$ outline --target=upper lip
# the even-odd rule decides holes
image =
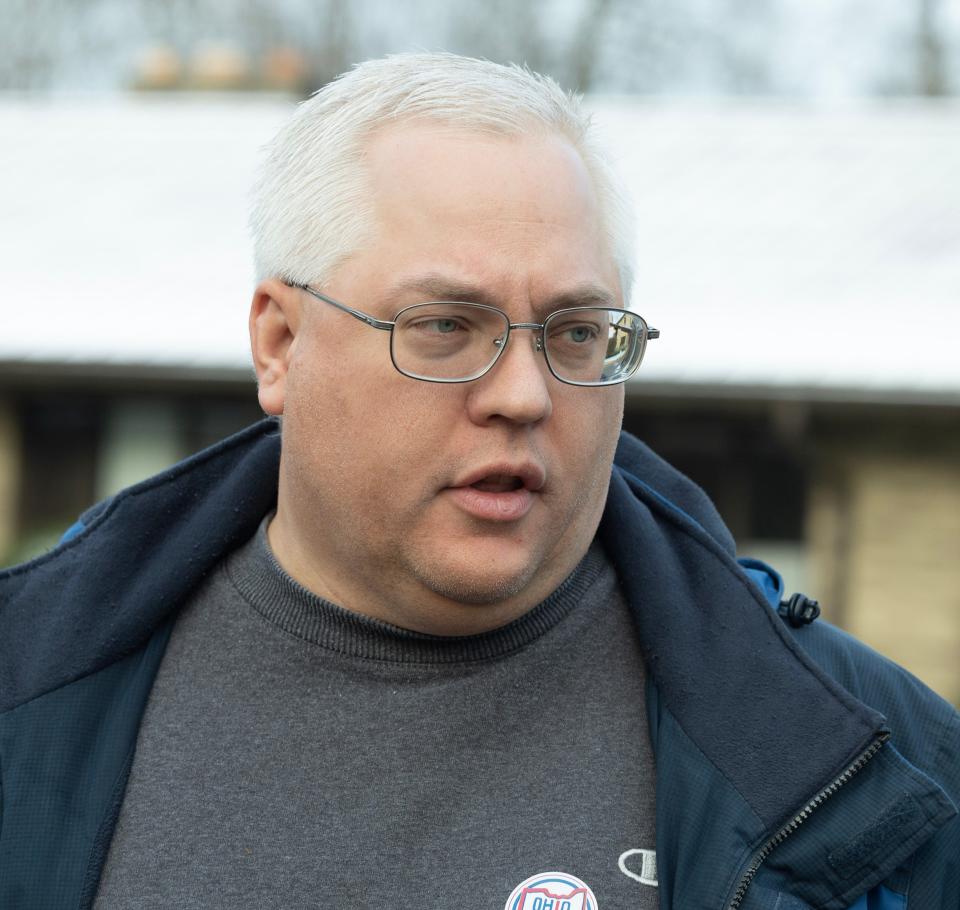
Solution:
[[[531,491],[538,491],[544,486],[546,478],[546,472],[541,466],[533,462],[495,462],[474,469],[458,478],[450,487],[466,487],[489,477],[517,477],[523,482],[523,487]]]

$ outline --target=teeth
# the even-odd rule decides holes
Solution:
[[[471,485],[476,489],[486,492],[507,492],[519,489],[523,486],[523,482],[519,477],[504,475],[493,475],[483,479]]]

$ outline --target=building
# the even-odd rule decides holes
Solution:
[[[887,102],[826,110],[769,103],[684,104],[602,98],[592,102],[638,204],[640,266],[632,305],[663,332],[628,388],[626,426],[708,489],[744,552],[781,567],[789,587],[819,597],[826,615],[910,668],[947,697],[960,702],[960,367],[960,106],[950,102]],[[247,348],[246,315],[253,281],[245,226],[246,196],[258,150],[292,108],[285,97],[156,95],[109,99],[7,100],[0,103],[0,128],[18,141],[3,143],[8,179],[0,190],[0,253],[7,282],[0,339],[0,550],[8,562],[42,550],[90,503],[259,417]]]

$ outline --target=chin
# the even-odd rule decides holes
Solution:
[[[530,580],[526,573],[522,576],[509,576],[499,575],[495,576],[473,577],[465,575],[425,578],[423,582],[437,594],[458,603],[482,606],[496,605],[522,594]]]
[[[442,597],[457,603],[481,606],[495,605],[519,596],[526,589],[536,575],[536,566],[532,563],[510,569],[503,566],[494,567],[459,567],[449,564],[441,565],[435,563],[414,566],[414,573],[425,587]]]
[[[462,534],[459,528],[448,534],[434,533],[410,538],[407,546],[398,551],[400,569],[417,580],[428,591],[457,604],[483,606],[494,606],[511,601],[514,607],[532,608],[562,583],[569,571],[562,556],[573,546],[559,529],[538,524],[523,530],[499,528],[494,532]],[[583,543],[583,553],[587,550],[592,535]],[[579,553],[573,564],[583,555]]]

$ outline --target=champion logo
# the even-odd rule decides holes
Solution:
[[[641,884],[657,887],[658,883],[656,860],[656,851],[649,849],[630,849],[623,852],[618,860],[618,865],[622,873]]]
[[[591,889],[581,880],[571,875],[560,872],[544,872],[533,876],[520,883],[512,892],[505,905],[505,910],[598,910],[597,901]]]

